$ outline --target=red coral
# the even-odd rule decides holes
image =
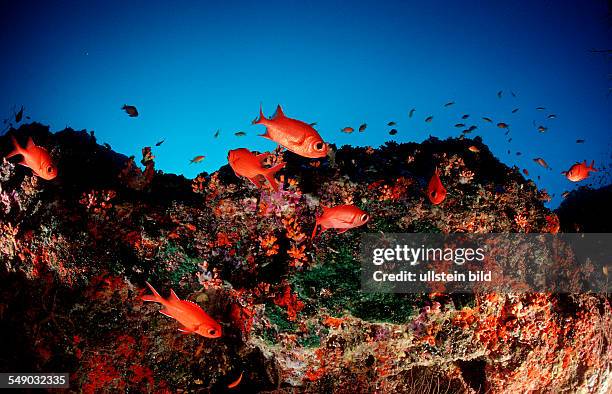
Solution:
[[[232,304],[230,316],[235,326],[239,328],[244,335],[248,335],[252,327],[253,323],[253,312],[252,308],[244,307],[237,304]]]
[[[289,285],[286,285],[283,290],[282,294],[277,295],[274,299],[274,303],[279,306],[287,309],[288,319],[291,321],[295,321],[297,317],[297,313],[302,310],[304,306],[303,302],[298,299],[297,294],[291,293],[291,289]]]

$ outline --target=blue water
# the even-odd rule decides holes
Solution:
[[[108,142],[118,152],[139,156],[141,147],[166,138],[166,142],[154,151],[158,169],[192,177],[204,170],[211,171],[226,163],[227,150],[242,146],[261,151],[273,149],[275,144],[258,136],[262,126],[250,126],[261,101],[268,116],[280,102],[288,116],[317,124],[323,139],[340,144],[379,146],[386,140],[421,141],[431,134],[443,138],[461,134],[453,125],[460,122],[480,126],[472,135],[480,135],[503,162],[528,169],[538,185],[557,195],[550,206],[558,206],[561,192],[577,187],[559,174],[575,162],[594,159],[597,165],[611,163],[612,96],[607,99],[612,62],[588,50],[612,47],[612,29],[605,1],[555,2],[441,2],[378,2],[290,1],[266,2],[185,2],[179,5],[168,2],[99,2],[93,6],[83,2],[1,2],[0,40],[3,56],[0,66],[0,114],[9,115],[14,106],[26,105],[26,114],[58,131],[66,126],[94,131],[100,142]],[[508,144],[503,131],[479,119],[483,115],[510,124],[513,141]],[[365,121],[369,125],[366,133],[343,134],[339,130],[347,125],[356,128]],[[119,109],[123,104],[136,105],[141,116],[132,119]],[[531,160],[542,156],[554,170],[546,171]],[[399,134],[389,137],[387,122],[396,121]],[[201,164],[188,164],[195,155],[207,155]],[[545,134],[538,133],[533,122],[550,127]],[[246,138],[233,136],[238,130],[248,132]],[[413,119],[407,118],[409,109],[417,108]],[[464,122],[459,118],[464,112],[472,116]],[[583,146],[575,143],[577,137],[587,140]],[[434,115],[433,123],[423,122],[428,115]],[[454,107],[442,107],[448,101],[456,101]],[[545,120],[549,113],[557,114],[557,119]],[[212,138],[217,129],[222,130],[219,139]]]

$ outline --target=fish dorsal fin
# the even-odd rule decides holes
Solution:
[[[285,117],[284,113],[280,104],[277,107],[276,113],[274,114],[273,119],[275,119],[284,118]]]
[[[28,137],[27,145],[26,146],[26,150],[30,150],[31,148],[36,147],[36,146],[32,138],[33,137]],[[586,161],[585,162],[586,164]]]
[[[171,290],[170,293],[170,299],[168,299],[172,302],[173,301],[179,301],[179,302],[181,301],[174,291],[175,290]]]

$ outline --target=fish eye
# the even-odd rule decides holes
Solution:
[[[315,142],[314,149],[317,151],[323,151],[325,146],[326,145],[322,142],[320,141],[316,143]]]
[[[432,191],[431,194],[431,196],[435,198],[437,193],[436,191]]]
[[[212,336],[216,335],[217,331],[214,329],[209,329],[208,333],[210,333],[208,334]]]
[[[361,217],[361,221],[364,222],[366,222],[369,218],[367,214],[363,214]]]
[[[53,166],[48,166],[47,169],[47,173],[52,174],[55,170]]]

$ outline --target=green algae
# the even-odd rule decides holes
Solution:
[[[337,253],[331,252],[325,253],[312,268],[295,274],[291,281],[300,298],[306,303],[305,313],[316,313],[323,308],[332,316],[342,316],[347,312],[356,317],[369,321],[398,323],[405,323],[416,313],[421,304],[420,296],[411,294],[375,293],[366,293],[361,291],[360,275],[360,264],[353,249],[347,245],[353,245],[353,242],[347,242],[337,246]],[[321,294],[327,294],[323,298]]]

